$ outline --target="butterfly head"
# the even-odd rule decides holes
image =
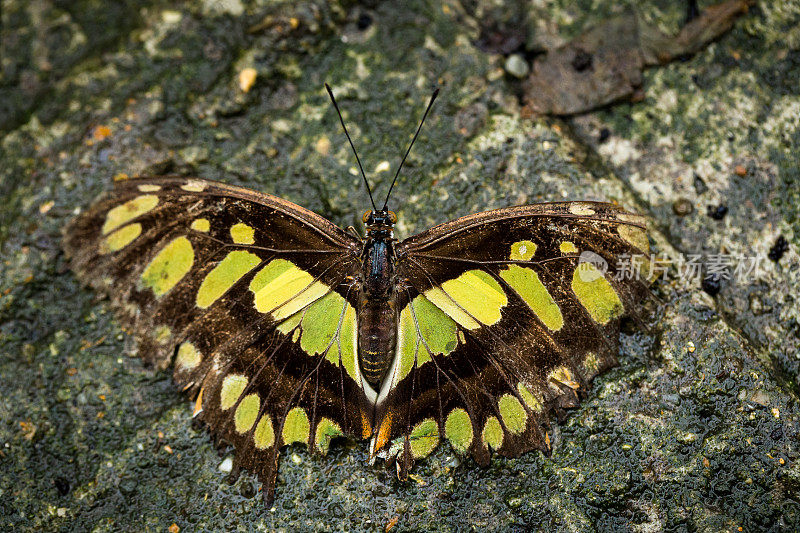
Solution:
[[[386,231],[391,232],[394,225],[397,221],[397,215],[392,211],[383,209],[379,211],[378,210],[366,211],[363,216],[363,220],[368,234],[376,232]]]

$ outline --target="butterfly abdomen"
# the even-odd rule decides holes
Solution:
[[[394,260],[391,242],[391,233],[378,231],[371,234],[365,245],[363,257],[362,285],[358,311],[358,348],[359,364],[363,375],[371,385],[376,387],[380,384],[393,357],[396,343],[397,315],[395,304],[395,289]]]
[[[362,298],[361,304],[358,311],[358,349],[359,363],[362,373],[368,382],[374,387],[380,384],[393,357],[396,343],[396,318],[395,301],[393,297],[387,300]]]

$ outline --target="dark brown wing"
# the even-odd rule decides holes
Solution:
[[[485,464],[493,450],[510,457],[534,448],[548,450],[549,441],[544,429],[551,410],[574,406],[595,375],[616,364],[620,317],[637,314],[637,306],[649,292],[647,280],[624,275],[624,264],[645,266],[649,248],[643,218],[606,203],[566,202],[508,208],[468,216],[441,225],[406,240],[397,246],[397,270],[404,293],[398,339],[398,358],[379,396],[372,452],[397,458],[400,471],[405,472],[414,459],[430,452],[443,435],[457,450]]]
[[[235,469],[244,466],[257,472],[265,483],[269,499],[273,494],[280,446],[300,441],[314,450],[326,452],[331,439],[341,434],[366,439],[371,433],[372,406],[366,397],[357,364],[352,279],[359,269],[360,242],[320,216],[282,199],[215,182],[182,178],[154,178],[122,181],[69,224],[64,233],[64,248],[79,279],[109,295],[123,323],[140,340],[140,355],[162,369],[173,363],[175,380],[196,398],[196,415],[207,422],[214,434],[236,446]]]

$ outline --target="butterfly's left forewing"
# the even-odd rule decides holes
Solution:
[[[594,375],[616,364],[620,317],[637,314],[637,305],[649,292],[645,279],[624,274],[625,264],[645,266],[649,249],[643,218],[606,203],[568,202],[510,208],[472,215],[434,228],[397,245],[398,283],[402,294],[398,335],[398,355],[378,399],[373,453],[396,458],[401,474],[417,459],[429,453],[444,438],[458,451],[469,455],[485,465],[492,450],[513,457],[529,449],[549,449],[549,438],[543,429],[550,411],[574,406]]]
[[[280,446],[298,441],[312,449],[325,453],[332,438],[343,435],[366,439],[371,433],[372,411],[358,367],[356,352],[356,316],[352,277],[359,269],[360,242],[321,217],[282,199],[210,181],[180,178],[124,180],[74,220],[65,230],[64,247],[79,278],[109,295],[125,324],[139,340],[141,357],[161,368],[173,363],[175,380],[195,397],[195,415],[206,422],[215,434],[236,447],[235,468],[246,467],[258,473],[266,484],[268,498],[273,494]]]

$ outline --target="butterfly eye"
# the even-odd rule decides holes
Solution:
[[[371,213],[371,211],[365,211],[362,218],[363,222],[366,224],[368,220]]]
[[[394,224],[397,222],[397,218],[396,214],[392,211],[388,211],[388,213],[391,223]]]

